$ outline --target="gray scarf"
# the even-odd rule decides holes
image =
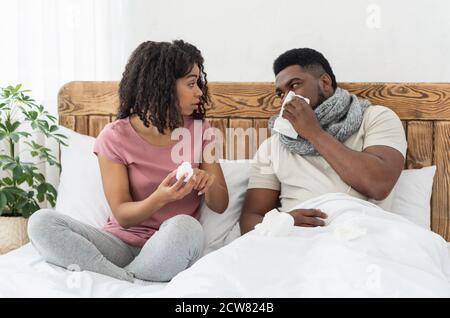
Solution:
[[[322,128],[323,129],[342,143],[344,142],[359,129],[362,122],[364,110],[371,105],[369,101],[365,100],[359,100],[356,95],[350,93],[345,89],[337,88],[334,94],[323,102],[323,103],[316,107],[314,111]],[[296,139],[280,134],[280,142],[293,153],[300,155],[319,155],[309,141],[299,136]],[[269,119],[268,125],[272,132],[272,134],[277,132],[272,130],[275,120],[278,116],[277,114]]]

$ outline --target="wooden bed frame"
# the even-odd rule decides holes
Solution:
[[[431,222],[432,230],[450,241],[450,83],[339,83],[339,86],[369,100],[374,104],[387,106],[397,113],[403,122],[408,142],[408,149],[405,169],[418,168],[433,165],[438,166],[434,180],[431,204]],[[279,111],[280,101],[275,97],[273,83],[254,82],[256,83],[213,82],[209,84],[212,102],[207,108],[207,117],[212,125],[225,133],[227,128],[243,128],[242,134],[249,127],[266,129],[268,118]],[[82,82],[78,81],[65,84],[58,93],[58,102],[59,124],[83,134],[96,137],[104,126],[115,119],[115,115],[118,108],[118,82]],[[229,135],[225,140],[223,152],[225,158],[230,159],[252,158],[255,150],[250,140],[246,138],[245,153],[239,157],[235,156],[237,152],[232,150],[239,146],[230,140],[236,138]]]

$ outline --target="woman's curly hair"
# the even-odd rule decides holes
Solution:
[[[165,128],[172,130],[183,125],[183,121],[176,92],[176,80],[189,74],[195,64],[199,66],[200,72],[197,84],[203,93],[200,99],[198,110],[194,110],[192,115],[194,119],[203,119],[206,113],[205,105],[209,100],[206,73],[204,69],[204,60],[199,50],[194,46],[181,40],[176,40],[171,43],[147,41],[139,45],[132,54],[127,64],[119,85],[119,94],[120,104],[116,119],[122,119],[134,114],[138,115],[146,127],[150,127],[149,122],[162,134]]]

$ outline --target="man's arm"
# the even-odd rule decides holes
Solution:
[[[247,190],[243,207],[240,219],[240,229],[242,235],[254,229],[255,225],[262,222],[264,215],[272,209],[276,208],[277,202],[280,192],[275,190],[270,189],[258,188],[252,188]]]
[[[361,152],[350,149],[322,129],[314,112],[310,106],[304,101],[299,98],[294,98],[285,108],[282,116],[290,121],[299,135],[308,140],[325,160],[330,164],[343,181],[351,186],[356,190],[370,198],[378,200],[386,198],[394,186],[403,168],[404,158],[400,151],[387,146],[372,146],[368,147]]]
[[[309,141],[320,154],[325,159],[341,178],[343,181],[351,186],[357,191],[369,197],[377,200],[381,200],[387,197],[393,188],[403,168],[404,160],[403,155],[396,149],[386,146],[372,146],[368,147],[362,152],[352,150],[347,147],[329,134],[322,130],[320,133],[310,137]]]

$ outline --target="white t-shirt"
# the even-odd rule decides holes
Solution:
[[[280,191],[281,211],[289,211],[296,205],[309,199],[326,193],[339,192],[347,193],[355,197],[367,200],[368,198],[355,190],[345,183],[322,156],[314,156],[308,155],[302,156],[292,153],[280,142],[278,134],[274,134],[262,143],[254,157],[248,188],[264,188]],[[388,146],[397,149],[405,158],[407,147],[405,133],[399,117],[391,110],[383,106],[369,106],[365,111],[360,129],[345,141],[344,145],[353,150],[362,152],[367,147],[378,145]],[[390,210],[393,195],[389,195],[384,201],[369,200],[379,205],[386,210]]]

